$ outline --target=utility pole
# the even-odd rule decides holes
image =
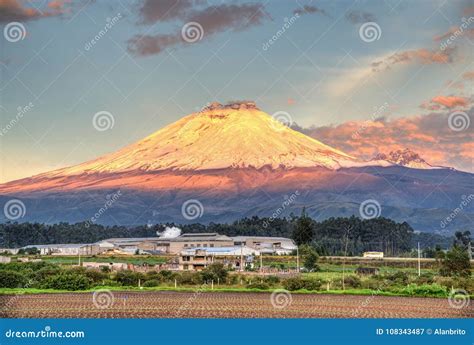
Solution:
[[[297,271],[298,275],[300,273],[299,264],[299,248],[297,245],[296,252],[297,256],[296,261]]]
[[[241,253],[240,266],[240,270],[243,271],[243,244],[241,244]]]
[[[420,264],[421,259],[420,244],[418,241],[418,276],[421,276],[421,262]]]

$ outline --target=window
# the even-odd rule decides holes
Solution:
[[[183,264],[183,269],[186,270],[188,270],[189,269],[189,265],[185,264],[184,266]]]
[[[184,244],[184,247],[188,247],[188,245],[186,244]]]
[[[214,247],[214,244],[210,244],[210,247]]]

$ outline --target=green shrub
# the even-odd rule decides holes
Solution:
[[[389,275],[388,274],[385,278],[393,283],[400,285],[404,285],[408,284],[408,282],[409,278],[407,273],[400,271],[397,272]]]
[[[304,283],[302,279],[300,278],[289,278],[287,279],[282,282],[283,286],[286,290],[291,291],[299,290],[304,288]]]
[[[443,276],[447,276],[462,277],[466,278],[471,276],[471,268],[469,256],[467,250],[464,248],[454,245],[446,254],[445,258],[441,262],[442,266],[440,269],[440,274]]]
[[[287,290],[292,291],[304,289],[309,290],[318,290],[321,286],[322,285],[321,281],[316,280],[312,279],[307,279],[309,280],[298,278],[300,277],[297,277],[293,278],[289,278],[283,281],[283,287]]]
[[[40,269],[33,274],[33,279],[41,284],[42,283],[49,277],[60,274],[63,270],[61,268],[54,266],[47,266]]]
[[[422,285],[411,284],[401,289],[396,289],[397,292],[414,296],[433,296],[431,297],[437,296],[442,297],[447,296],[447,291],[446,287],[436,284],[429,284],[431,285],[426,284]]]
[[[318,290],[321,286],[322,285],[321,281],[313,279],[309,280],[304,280],[304,286],[303,288],[307,290],[312,291]]]
[[[233,275],[229,275],[226,281],[228,285],[235,285],[240,283],[240,277],[238,275],[232,274]]]
[[[100,283],[106,279],[108,279],[109,275],[106,273],[102,272],[98,270],[90,269],[88,269],[83,273],[91,282],[96,284],[99,283]]]
[[[172,278],[174,274],[174,273],[168,270],[163,270],[158,273],[160,275],[162,280],[165,281]]]
[[[53,289],[74,291],[79,290],[85,290],[90,287],[90,283],[88,279],[84,275],[71,273],[61,273],[47,278],[43,285],[44,288]]]
[[[202,283],[202,278],[200,274],[199,273],[187,272],[183,272],[183,273],[177,276],[177,281],[179,284],[186,285],[198,285]]]
[[[213,263],[207,267],[202,271],[201,272],[202,280],[208,282],[214,281],[216,284],[218,281],[223,282],[226,280],[228,272],[222,263]]]
[[[105,279],[102,283],[97,285],[108,286],[117,287],[122,285],[118,282],[114,280],[110,279]]]
[[[147,280],[143,285],[143,287],[155,287],[160,285],[160,281],[156,279],[150,279],[152,280]]]
[[[26,277],[22,274],[18,272],[7,270],[0,270],[0,288],[20,288],[25,286],[27,280]]]
[[[269,285],[275,285],[279,283],[280,282],[280,278],[276,276],[266,276],[263,281]]]
[[[446,277],[437,277],[436,279],[436,283],[447,288],[447,291],[450,291],[452,289],[463,289],[469,292],[474,292],[474,280],[469,278],[451,277],[450,278]]]
[[[161,280],[161,275],[156,271],[149,271],[145,273],[145,279],[148,280]]]
[[[379,279],[375,277],[374,277],[369,278],[369,279],[361,281],[361,287],[366,289],[375,290],[382,290],[385,285]]]
[[[346,288],[360,288],[361,286],[361,280],[359,277],[350,275],[351,276],[346,276],[344,280],[344,284]]]
[[[417,276],[415,280],[414,280],[416,284],[420,285],[427,284],[432,284],[434,281],[433,275],[429,273],[425,273],[420,276]]]
[[[115,280],[121,284],[123,286],[137,286],[139,280],[144,281],[144,276],[143,274],[139,272],[135,272],[128,270],[121,270],[123,271],[118,271],[115,277]]]

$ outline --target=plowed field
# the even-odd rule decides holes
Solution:
[[[473,318],[474,312],[472,302],[468,302],[461,308],[454,308],[448,303],[448,299],[395,297],[309,294],[294,294],[284,293],[273,296],[269,293],[179,292],[108,292],[102,296],[85,293],[16,295],[0,295],[0,317],[19,318],[175,318],[179,317],[190,318]]]

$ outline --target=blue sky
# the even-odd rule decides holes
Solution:
[[[460,37],[445,50],[440,49],[444,34],[462,24],[462,18],[469,18],[472,2],[462,1],[277,1],[262,2],[190,1],[190,5],[172,18],[144,21],[143,9],[148,1],[39,1],[25,2],[10,0],[0,5],[1,32],[9,23],[20,22],[26,30],[25,38],[13,43],[1,37],[1,91],[0,125],[3,130],[0,140],[0,183],[88,160],[136,141],[187,114],[198,110],[208,102],[242,99],[256,100],[260,108],[270,114],[279,111],[287,111],[298,125],[319,127],[373,119],[374,110],[387,103],[389,107],[381,115],[391,120],[427,114],[433,111],[454,111],[453,106],[434,102],[428,110],[426,106],[436,96],[460,97],[472,103],[472,79],[462,77],[474,69],[472,35]],[[182,41],[145,56],[133,50],[130,42],[135,37],[179,34],[190,12],[215,24],[226,14],[224,6],[246,7],[258,6],[258,20],[247,25],[234,16],[234,23],[216,25],[206,34],[206,21],[203,25],[202,39],[193,43]],[[104,110],[113,115],[115,125],[107,131],[97,131],[92,124],[93,115]],[[380,28],[378,40],[369,43],[361,39],[359,28],[367,21],[376,23]],[[114,18],[114,24],[89,50],[85,46]],[[292,17],[293,22],[267,50],[262,48]],[[30,105],[30,109],[19,118],[18,108]],[[372,63],[382,61],[376,69]],[[451,54],[450,48],[456,46],[456,51]],[[159,12],[159,6],[149,6]]]

